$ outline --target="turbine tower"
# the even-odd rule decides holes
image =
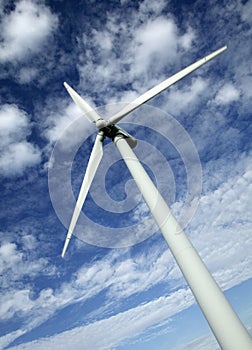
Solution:
[[[98,167],[103,155],[103,140],[107,137],[113,141],[118,149],[147,204],[175,259],[189,286],[221,348],[225,350],[252,350],[252,341],[246,329],[234,311],[193,246],[172,214],[168,206],[142,166],[132,149],[136,144],[136,140],[124,130],[116,125],[121,119],[137,108],[181,79],[218,55],[227,49],[226,45],[218,50],[192,64],[159,84],[142,95],[106,121],[75,92],[66,82],[64,84],[69,94],[85,115],[90,121],[95,123],[99,131],[94,144],[80,191],[71,221],[62,253],[62,258],[64,256],[84,202]]]

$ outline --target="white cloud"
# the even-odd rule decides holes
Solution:
[[[252,9],[252,3],[249,1],[247,1],[243,6],[241,11],[241,15],[243,20],[249,23],[251,23]]]
[[[0,50],[0,61],[5,62],[15,60],[23,60],[26,56],[39,51],[48,36],[57,28],[58,20],[56,16],[52,14],[47,7],[28,0],[21,0],[16,5],[15,9],[9,14],[2,19],[1,31],[2,41],[2,46]]]
[[[1,243],[0,252],[0,268],[2,276],[2,286],[4,289],[12,287],[17,281],[21,281],[25,275],[34,276],[38,273],[40,273],[43,268],[45,274],[49,274],[50,270],[46,269],[47,265],[47,261],[43,258],[34,257],[33,250],[36,247],[37,243],[36,239],[32,236],[28,235],[23,235],[21,244],[22,250],[20,247],[18,248],[17,244],[5,238],[3,240]],[[6,233],[1,232],[2,236],[7,237]]]
[[[135,38],[134,37],[136,48],[134,61],[139,61],[139,65],[146,70],[150,65],[153,66],[157,65],[162,67],[167,66],[172,62],[174,62],[175,58],[179,55],[179,49],[183,48],[188,49],[191,47],[194,36],[194,33],[190,27],[185,34],[179,35],[179,29],[172,18],[167,18],[160,16],[153,20],[149,20],[137,28],[134,34]]]
[[[23,84],[27,84],[29,83],[37,77],[38,73],[38,72],[37,68],[31,68],[23,67],[25,68],[21,68],[18,75],[18,79],[19,83]]]
[[[14,175],[23,173],[27,167],[33,166],[39,163],[41,159],[40,151],[36,148],[30,143],[26,141],[15,143],[9,145],[8,149],[4,150],[1,155],[0,162],[0,166],[2,175]]]
[[[189,307],[193,302],[192,293],[188,290],[181,289],[168,296],[159,298],[150,302],[118,314],[109,318],[98,321],[85,326],[61,333],[50,338],[46,338],[18,346],[11,349],[28,349],[32,347],[34,350],[43,348],[64,349],[68,349],[72,347],[76,350],[86,348],[90,348],[102,350],[113,348],[121,343],[126,339],[135,337],[149,328],[161,322],[168,321],[170,317],[184,309]]]
[[[46,116],[46,124],[44,134],[51,144],[59,140],[63,133],[70,126],[79,118],[83,115],[79,108],[75,103],[71,102],[70,96],[64,100],[50,101],[50,102],[46,109],[48,113],[47,116],[45,111],[44,112]],[[74,144],[77,135],[69,135],[68,142],[65,146],[66,147],[70,146],[73,141]],[[84,128],[89,126],[91,124],[84,116],[81,123],[83,124]],[[75,128],[74,132],[76,133],[81,132]]]
[[[0,310],[1,318],[4,319],[9,319],[14,316],[15,313],[17,312],[21,313],[26,314],[31,310],[32,306],[32,301],[29,296],[30,292],[29,289],[23,289],[25,290],[10,291],[4,295],[1,295],[1,303]]]
[[[148,1],[144,1],[139,8],[139,12],[133,10],[129,21],[121,21],[121,13],[115,11],[112,16],[108,16],[106,24],[101,31],[95,30],[88,34],[84,34],[82,40],[79,41],[82,53],[80,57],[82,63],[78,62],[78,68],[81,79],[81,85],[88,87],[92,85],[92,92],[101,93],[101,97],[106,104],[115,101],[115,95],[117,102],[128,96],[145,92],[148,88],[152,87],[163,79],[163,69],[175,64],[180,60],[182,52],[189,50],[192,46],[195,34],[192,28],[188,27],[182,32],[170,15],[166,17],[161,14],[164,5],[162,1],[159,6],[153,5]],[[121,91],[122,84],[125,86],[130,85],[129,91]],[[118,52],[120,52],[120,59],[118,59]]]
[[[238,100],[240,96],[240,92],[239,91],[235,86],[230,83],[227,83],[219,90],[215,98],[216,103],[226,105]]]
[[[131,258],[117,262],[116,259],[116,255],[112,254],[108,260],[103,260],[90,267],[84,267],[79,270],[76,276],[76,280],[72,280],[72,289],[78,289],[80,288],[84,291],[83,296],[86,298],[97,294],[104,289],[109,288],[108,292],[111,300],[115,300],[119,298],[124,298],[136,293],[146,291],[154,285],[162,282],[165,280],[173,279],[173,283],[175,283],[181,279],[181,274],[176,275],[174,272],[177,268],[168,250],[160,254],[160,249],[153,247],[153,251],[149,255],[149,261],[146,262],[146,256],[141,254],[135,258]]]
[[[80,268],[72,277],[71,281],[63,283],[58,289],[43,289],[37,299],[31,299],[27,289],[9,291],[3,296],[5,301],[2,312],[5,318],[11,317],[16,311],[23,315],[32,316],[32,322],[27,327],[34,327],[52,316],[55,311],[77,302],[82,302],[97,295],[104,290],[107,294],[106,305],[114,304],[134,294],[146,291],[153,286],[160,284],[168,284],[179,289],[184,285],[181,275],[169,251],[164,245],[153,244],[150,248],[131,257],[127,256],[122,257],[122,252],[113,251],[104,259]],[[252,264],[250,252],[252,248],[250,216],[251,180],[250,157],[243,156],[238,166],[239,173],[227,179],[224,172],[221,182],[214,192],[209,192],[202,197],[199,212],[191,225],[190,234],[192,241],[199,251],[203,259],[223,289],[227,289],[251,277],[251,268]],[[189,292],[180,289],[168,297],[163,297],[122,313],[118,313],[111,317],[85,326],[68,331],[56,336],[17,347],[24,349],[31,347],[35,349],[50,347],[57,349],[57,345],[68,347],[68,342],[75,342],[75,349],[83,345],[83,339],[94,348],[101,349],[107,349],[143,332],[148,328],[161,323],[165,320],[192,304],[193,300]],[[12,265],[12,271],[26,271],[21,262],[22,255],[16,254],[16,246],[7,242],[1,251],[4,258],[9,260],[6,266]],[[23,240],[25,246],[33,248],[36,242],[25,236]],[[31,264],[31,270],[38,271],[41,265],[36,266]],[[104,334],[108,335],[105,342]],[[117,331],[110,332],[111,328]],[[227,166],[222,164],[223,168]]]
[[[29,250],[36,249],[39,244],[37,240],[36,241],[35,237],[29,234],[27,234],[22,237],[22,242],[26,250]]]
[[[168,3],[164,0],[156,1],[155,2],[150,0],[145,0],[141,2],[139,8],[139,15],[143,15],[147,16],[154,15],[160,15],[167,4]]]
[[[93,29],[92,34],[94,41],[95,46],[100,47],[101,50],[105,51],[109,51],[113,49],[112,39],[108,31],[104,31],[102,32],[95,29]]]
[[[0,269],[3,273],[4,269],[7,269],[18,263],[22,260],[22,253],[19,252],[15,249],[17,248],[16,244],[8,242],[6,244],[2,244],[0,248]]]
[[[8,104],[0,106],[0,134],[1,132],[0,143],[1,147],[7,145],[15,140],[19,140],[26,136],[27,134],[28,122],[28,118],[27,114],[23,111],[19,110],[17,106],[13,105],[6,105]]]
[[[201,100],[202,96],[206,91],[207,81],[202,79],[201,77],[197,77],[192,79],[189,85],[185,85],[178,88],[175,86],[171,89],[165,102],[166,109],[178,116],[183,112],[190,113],[197,107],[197,105]]]
[[[31,133],[31,125],[27,114],[14,105],[7,105],[7,104],[0,107],[0,148],[1,152],[0,157],[0,174],[5,176],[20,175],[24,172],[27,167],[33,166],[39,163],[41,159],[41,153],[39,149],[31,143],[26,140],[26,137]]]
[[[183,49],[188,50],[192,47],[193,41],[195,40],[196,36],[196,35],[192,28],[190,27],[189,26],[186,33],[181,36],[178,40],[179,40],[179,43]]]
[[[71,281],[64,283],[56,290],[48,289],[42,290],[37,300],[30,300],[26,290],[10,292],[5,304],[11,306],[5,313],[6,317],[17,310],[21,313],[33,314],[33,327],[51,317],[55,311],[79,301],[83,301],[96,296],[104,290],[107,294],[107,304],[115,303],[134,294],[143,292],[158,284],[168,284],[177,288],[184,285],[181,275],[169,251],[165,249],[165,245],[153,244],[149,249],[130,257],[122,257],[120,252],[113,251],[106,257],[99,261],[80,268],[72,277]],[[239,173],[230,173],[231,177],[227,178],[225,173],[219,166],[219,173],[223,174],[222,179],[215,191],[207,193],[202,197],[198,214],[191,224],[190,233],[191,238],[211,272],[216,278],[222,289],[227,289],[244,281],[251,277],[251,268],[252,264],[250,252],[252,248],[250,215],[251,181],[251,173],[250,156],[244,156],[238,165]],[[32,343],[32,347],[37,346],[43,346],[57,342],[70,341],[71,337],[84,337],[90,341],[95,338],[97,342],[93,347],[104,349],[120,342],[130,336],[139,334],[149,327],[159,323],[165,318],[157,301],[153,301],[141,307],[120,314],[116,314],[112,317],[84,327],[67,332],[50,339]],[[108,345],[103,343],[103,338],[94,337],[93,328],[98,327],[103,335],[114,320],[128,326],[138,311],[142,316],[141,320],[136,318],[138,326],[133,333],[129,327],[129,332],[117,333]],[[8,256],[15,266],[15,259],[21,260],[21,256],[15,256],[15,248],[12,244],[3,248],[4,256]],[[178,312],[188,306],[187,302],[177,304],[176,293],[171,295],[171,307]],[[147,310],[151,305],[155,306],[156,313],[154,318],[141,314],[142,310]],[[34,246],[34,242],[30,242],[30,238],[25,238],[26,245]],[[27,306],[22,312],[22,303],[26,299]],[[222,168],[226,168],[226,164],[222,164]],[[163,296],[160,300],[167,300]],[[51,340],[53,343],[44,343]],[[168,311],[166,317],[170,316]],[[182,288],[178,292],[182,293]]]
[[[154,19],[150,19],[141,24],[136,26],[133,36],[134,40],[129,43],[129,50],[132,56],[131,65],[132,76],[131,77],[133,84],[135,79],[138,81],[143,73],[149,79],[158,77],[160,79],[161,72],[179,59],[182,51],[190,49],[194,38],[194,32],[190,27],[185,33],[181,33],[178,27],[172,18],[160,16]]]
[[[189,343],[185,346],[182,347],[178,350],[218,350],[219,348],[219,346],[215,339],[213,335],[212,334],[210,335],[204,336],[196,339]]]
[[[197,214],[191,225],[191,236],[193,241],[210,270],[213,273],[223,289],[227,289],[244,281],[251,278],[251,271],[252,261],[250,252],[252,248],[251,229],[251,203],[252,189],[251,182],[252,178],[251,161],[251,154],[247,156],[243,155],[236,165],[236,174],[231,175],[229,170],[230,166],[229,161],[220,163],[218,170],[221,180],[216,189],[209,192],[202,196]]]
[[[0,343],[2,347],[2,349],[6,349],[4,348],[13,341],[20,336],[25,333],[25,331],[20,329],[19,330],[9,333],[1,337],[0,338]]]
[[[25,317],[27,321],[21,333],[25,333],[29,328],[33,328],[39,321],[44,319],[44,315],[43,308],[51,309],[48,306],[49,303],[53,304],[53,298],[52,291],[47,288],[43,289],[36,298],[33,288],[33,278],[44,276],[55,275],[54,267],[48,263],[47,259],[39,257],[37,248],[38,242],[35,237],[29,234],[24,234],[19,230],[16,234],[16,239],[14,239],[15,233],[5,232],[1,232],[1,236],[2,240],[0,250],[1,291],[0,292],[1,303],[0,308],[0,317],[1,321],[5,321],[15,317]],[[10,341],[19,336],[21,332],[15,332],[12,336],[4,338],[4,342]],[[29,317],[33,312],[37,309],[35,321],[31,320]],[[48,315],[48,310],[46,314]]]
[[[178,39],[177,27],[173,21],[173,20],[160,17],[154,20],[150,20],[142,25],[136,30],[135,35],[135,44],[134,51],[135,55],[133,64],[133,68],[135,66],[136,73],[139,74],[145,72],[148,67],[157,65],[158,66],[163,65],[166,59],[166,64],[173,61],[177,54],[178,46],[177,37]]]

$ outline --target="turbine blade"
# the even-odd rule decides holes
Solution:
[[[65,82],[64,81],[64,85],[67,90],[69,94],[73,100],[78,106],[90,122],[95,122],[99,119],[101,119],[101,118],[98,114],[82,97],[72,88]]]
[[[76,204],[70,224],[67,235],[62,253],[62,259],[64,256],[67,248],[75,227],[83,205],[95,174],[99,164],[102,158],[103,152],[102,141],[103,143],[103,132],[99,132],[96,138],[90,157],[82,184]]]
[[[132,102],[131,104],[127,105],[120,111],[114,115],[107,121],[107,125],[117,124],[120,120],[131,112],[163,91],[181,79],[209,61],[227,49],[227,45],[217,50],[196,62],[185,68],[171,77],[162,82],[145,93]]]

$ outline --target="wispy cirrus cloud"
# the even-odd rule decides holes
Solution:
[[[185,289],[181,289],[166,297],[162,297],[134,308],[105,319],[91,323],[86,326],[76,328],[51,337],[14,347],[11,349],[27,349],[31,347],[34,349],[41,349],[46,347],[50,347],[56,349],[68,348],[74,345],[75,349],[83,349],[83,347],[90,347],[98,349],[109,349],[123,343],[123,340],[129,338],[133,338],[147,329],[161,322],[168,321],[169,318],[183,309],[190,306],[193,302],[193,298],[191,292]],[[110,332],[112,328],[114,332]],[[102,336],[106,333],[106,337]]]

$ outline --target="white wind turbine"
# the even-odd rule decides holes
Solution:
[[[103,154],[103,148],[102,144],[105,137],[111,138],[117,147],[146,202],[176,261],[193,293],[221,348],[227,350],[252,350],[252,342],[250,336],[238,317],[204,264],[199,255],[172,214],[169,208],[140,163],[132,149],[136,144],[136,140],[124,130],[117,126],[115,124],[128,114],[175,83],[213,58],[228,48],[225,46],[182,70],[145,93],[106,121],[99,116],[95,110],[91,107],[66,83],[64,84],[71,97],[90,121],[95,123],[99,131],[94,144],[80,191],[71,221],[62,253],[62,258],[64,256],[82,207]]]

